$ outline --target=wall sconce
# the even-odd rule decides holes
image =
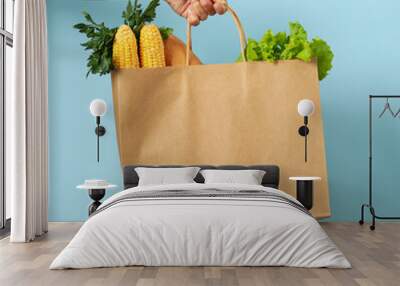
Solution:
[[[90,104],[90,112],[95,118],[96,116],[96,122],[97,126],[95,129],[95,133],[97,136],[97,162],[99,162],[99,137],[104,135],[106,133],[106,129],[102,126],[100,124],[100,117],[104,116],[107,110],[107,106],[105,101],[100,99],[94,99]]]
[[[298,112],[300,116],[304,117],[304,125],[300,127],[299,127],[298,131],[299,135],[304,137],[305,139],[305,162],[307,162],[307,137],[310,131],[308,127],[308,117],[313,114],[315,107],[313,101],[306,99],[304,99],[298,102]]]

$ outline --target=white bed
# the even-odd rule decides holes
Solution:
[[[73,239],[51,264],[50,269],[108,267],[135,265],[156,266],[277,266],[351,268],[350,264],[313,217],[297,207],[298,202],[287,194],[275,189],[261,186],[233,184],[193,184],[181,184],[137,187],[128,189],[109,198],[100,207],[97,213],[87,220]],[[219,196],[203,196],[177,195],[170,197],[134,197],[147,191],[154,193],[178,190],[183,194],[198,192],[202,194],[220,192],[235,193],[241,191],[248,195],[219,197]],[[267,193],[272,199],[253,197],[251,191]],[[289,199],[292,204],[285,202],[283,198]]]

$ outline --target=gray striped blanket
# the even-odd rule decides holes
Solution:
[[[298,202],[281,195],[274,192],[255,190],[238,190],[233,191],[221,190],[214,188],[207,188],[200,190],[174,190],[152,191],[142,191],[132,192],[119,197],[114,200],[110,201],[105,205],[103,205],[90,216],[95,215],[121,203],[129,201],[134,201],[163,200],[189,200],[193,199],[200,200],[202,199],[207,200],[217,199],[222,200],[226,199],[233,200],[252,200],[273,202],[290,206],[306,214],[311,216],[308,210]]]

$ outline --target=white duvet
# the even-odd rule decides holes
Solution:
[[[108,267],[135,265],[156,266],[279,266],[349,268],[350,264],[341,252],[330,239],[315,219],[290,205],[258,199],[234,198],[195,198],[165,198],[134,201],[124,201],[106,208],[88,219],[68,245],[51,264],[50,269]],[[263,190],[276,193],[294,199],[280,191],[260,186],[223,184],[183,184],[132,188],[119,193],[106,200],[100,208],[121,197],[132,192],[172,190],[202,190],[206,188],[217,188],[221,190]]]

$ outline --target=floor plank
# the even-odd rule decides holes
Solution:
[[[82,223],[50,223],[48,234],[28,244],[10,244],[7,238],[0,241],[0,285],[5,286],[44,286],[48,285],[67,286],[79,285],[90,286],[108,285],[165,286],[251,286],[281,285],[316,286],[324,285],[369,286],[384,286],[399,285],[400,261],[400,223],[380,223],[375,232],[369,231],[368,226],[360,226],[354,223],[325,223],[321,224],[331,238],[345,254],[352,264],[353,268],[348,270],[336,269],[313,269],[278,267],[134,267],[107,268],[79,270],[64,270],[52,271],[48,270],[49,265],[55,257],[66,245],[80,227]]]

